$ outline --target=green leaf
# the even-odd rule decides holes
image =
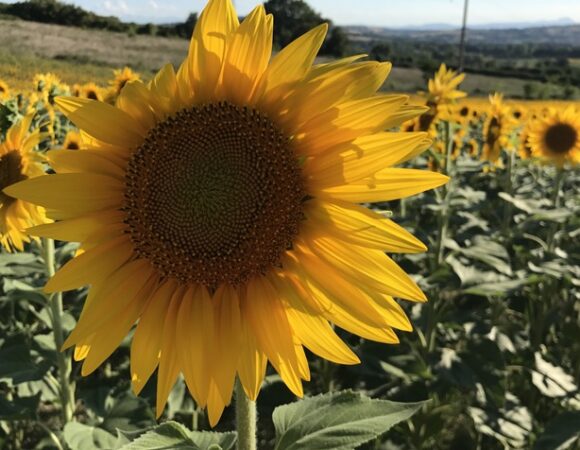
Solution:
[[[50,362],[45,360],[39,361],[35,361],[31,354],[31,341],[25,334],[18,334],[7,338],[0,346],[0,378],[7,378],[11,379],[13,383],[17,384],[28,381],[41,380],[50,366]]]
[[[570,448],[580,437],[580,411],[570,411],[559,415],[548,423],[544,431],[537,440],[534,446],[534,450],[564,450]]]
[[[277,437],[276,450],[285,450],[314,449],[321,450],[326,449],[343,450],[352,449],[383,434],[396,424],[409,418],[420,409],[425,402],[412,403],[399,403],[383,400],[370,399],[360,393],[349,391],[342,391],[309,398],[290,404],[281,406],[275,409],[273,416]]]
[[[67,444],[71,450],[84,450],[107,449],[114,449],[117,438],[101,428],[93,427],[75,422],[66,423],[64,430],[64,437]]]
[[[565,372],[562,368],[554,365],[543,359],[541,353],[538,352],[534,353],[536,370],[532,370],[532,382],[541,393],[548,397],[563,397],[578,390],[573,377]]]
[[[146,400],[135,396],[132,392],[123,393],[119,398],[114,399],[114,403],[107,411],[101,427],[110,432],[115,433],[117,429],[128,431],[140,430],[156,424],[154,414]]]
[[[0,396],[0,420],[16,420],[33,419],[36,417],[36,413],[40,399],[40,393],[33,396],[15,398],[14,400],[10,401]]]
[[[195,431],[189,433],[190,437],[197,447],[202,450],[207,450],[211,448],[227,450],[233,449],[237,440],[237,434],[234,432],[221,433],[213,432],[201,432]]]
[[[176,422],[166,422],[148,431],[132,442],[122,447],[121,450],[200,450],[200,447],[194,442],[190,436],[190,432],[182,425]]]
[[[539,278],[532,276],[524,279],[506,281],[493,283],[485,283],[465,289],[463,292],[467,294],[483,296],[505,296],[510,292],[529,284],[535,283]]]

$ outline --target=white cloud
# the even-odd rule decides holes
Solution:
[[[113,1],[109,0],[105,0],[103,4],[105,10],[110,13],[117,14],[126,14],[130,12],[130,8],[124,0],[119,0]]]
[[[154,0],[149,0],[149,5],[155,10],[159,9],[159,7],[158,3]]]

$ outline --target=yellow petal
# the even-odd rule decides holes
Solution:
[[[384,132],[358,138],[352,142],[345,145],[340,145],[312,158],[305,167],[305,171],[311,178],[310,183],[320,189],[352,182],[373,176],[379,171],[417,155],[429,147],[430,143],[426,133],[396,133]]]
[[[340,271],[345,278],[354,284],[369,285],[378,291],[385,294],[417,301],[426,301],[426,297],[416,284],[394,261],[381,251],[358,247],[353,249],[332,239],[325,238],[308,239],[309,248],[318,256]]]
[[[148,262],[140,260],[128,263],[113,274],[99,286],[93,286],[90,290],[78,323],[63,345],[64,349],[76,344],[98,330],[118,314],[122,322],[124,312],[132,316],[134,310],[140,310],[143,304],[143,298],[148,298],[148,291],[144,295],[141,291],[144,285],[148,284],[151,279],[156,277]]]
[[[378,172],[372,177],[341,186],[332,187],[320,190],[317,194],[322,197],[328,197],[355,203],[377,202],[394,200],[404,198],[444,185],[449,181],[449,177],[436,172],[412,169],[388,168]]]
[[[223,283],[217,290],[213,298],[215,306],[215,337],[214,344],[216,353],[220,355],[219,360],[215,359],[213,363],[218,365],[212,368],[212,376],[214,380],[222,398],[228,404],[232,394],[241,346],[242,332],[240,305],[240,301],[236,289]]]
[[[137,396],[143,388],[154,371],[158,364],[161,350],[165,319],[169,310],[172,298],[177,288],[177,284],[174,280],[169,280],[158,287],[149,300],[138,323],[132,342],[130,360],[132,389]]]
[[[391,66],[387,63],[367,62],[362,62],[345,66],[337,66],[314,77],[309,75],[308,79],[298,84],[286,94],[278,109],[288,113],[284,116],[280,117],[279,121],[283,124],[289,123],[291,127],[295,132],[315,119],[323,123],[336,118],[337,113],[335,109],[337,105],[356,100],[367,100],[374,95],[376,90],[387,76]],[[407,100],[407,96],[392,96],[393,97]]]
[[[159,418],[162,414],[168,399],[168,397],[179,375],[179,369],[176,349],[179,344],[176,340],[175,325],[177,322],[177,316],[184,293],[184,288],[177,290],[173,297],[164,322],[157,383],[156,408],[156,417]]]
[[[88,174],[67,173],[42,176],[26,180],[7,187],[4,191],[9,196],[27,201],[50,209],[75,211],[78,215],[106,209],[113,209],[121,204],[124,187],[124,183],[117,179],[98,174]]]
[[[290,325],[298,340],[314,353],[328,360],[341,364],[356,364],[360,362],[359,358],[351,350],[336,334],[326,319],[322,316],[313,314],[304,307],[304,301],[298,294],[292,285],[278,278],[275,282],[283,297],[289,303],[286,310]]]
[[[55,102],[61,110],[78,128],[82,129],[90,135],[102,141],[123,147],[131,147],[139,145],[142,141],[148,130],[128,114],[120,109],[102,102],[72,97],[56,97]]]
[[[296,396],[302,396],[303,392],[293,340],[290,326],[283,306],[270,282],[265,278],[254,278],[248,285],[247,296],[242,303],[243,320],[247,320],[253,332],[260,349],[264,352],[283,380]]]
[[[43,224],[27,229],[28,234],[64,241],[83,242],[93,234],[103,229],[107,230],[109,226],[121,224],[125,218],[125,213],[117,210],[112,210],[108,211],[101,211],[96,213],[58,222]]]
[[[345,279],[341,273],[300,244],[296,246],[298,258],[307,276],[318,284],[323,289],[330,294],[332,301],[332,305],[338,304],[351,315],[356,317],[365,322],[377,327],[382,327],[387,325],[383,318],[378,314],[374,306],[371,298],[354,284]]]
[[[95,248],[89,250],[71,260],[62,267],[47,283],[44,289],[47,292],[56,292],[76,289],[94,281],[102,280],[112,273],[127,261],[133,254],[133,247],[128,236],[121,236]]]
[[[109,156],[106,152],[97,150],[84,150],[80,151],[60,150],[51,150],[46,155],[52,168],[58,173],[73,173],[77,172],[92,173],[109,176],[124,181],[125,175],[124,167],[117,165]]]
[[[212,100],[221,74],[227,43],[231,35],[239,26],[239,21],[231,0],[210,0],[197,21],[191,42],[188,58],[190,62],[192,81],[193,87],[196,93],[196,101],[202,103]]]
[[[205,286],[199,286],[194,289],[190,288],[184,297],[180,309],[176,328],[177,338],[180,343],[178,350],[182,367],[187,385],[199,404],[203,407],[207,402],[212,361],[215,356],[215,329],[214,306]],[[221,354],[220,358],[226,356]]]
[[[131,116],[136,121],[140,123],[143,128],[148,130],[154,127],[156,120],[153,106],[152,95],[145,85],[140,81],[136,80],[131,82],[126,83],[116,101],[116,106]]]
[[[399,341],[393,330],[389,326],[380,327],[376,327],[352,315],[340,305],[331,301],[332,296],[318,285],[315,281],[309,278],[303,278],[301,282],[308,295],[319,298],[321,302],[328,302],[332,304],[331,308],[324,312],[324,317],[338,326],[363,338],[385,343],[398,343]]]
[[[273,103],[282,96],[285,95],[285,90],[287,86],[301,79],[308,73],[325,38],[328,30],[328,24],[321,24],[298,38],[280,51],[272,60],[261,81],[260,91],[265,93],[265,103]]]
[[[151,291],[155,287],[156,279],[151,278],[143,283],[141,288],[138,292],[133,301],[128,304],[119,314],[115,314],[115,321],[108,321],[106,328],[98,330],[91,341],[91,346],[87,356],[83,364],[81,372],[82,376],[87,376],[99,367],[105,359],[109,357],[120,344],[123,339],[128,333],[137,320],[146,304]]]
[[[392,253],[412,253],[423,252],[427,250],[426,246],[411,234],[393,221],[376,213],[369,209],[350,203],[337,201],[333,202],[315,201],[307,202],[307,217],[315,221],[309,228],[310,232],[314,234],[323,229],[324,233],[331,232],[333,236],[344,241],[367,247],[379,249]]]
[[[365,134],[377,132],[385,129],[384,123],[407,101],[407,96],[398,96],[384,95],[358,100],[348,101],[330,109],[316,118],[307,122],[299,129],[299,133],[304,133],[304,144],[308,149],[308,155],[318,154],[338,144],[348,142]]]
[[[267,360],[266,355],[259,349],[254,336],[247,322],[243,321],[242,342],[240,357],[238,363],[238,374],[243,387],[246,394],[250,400],[255,401],[259,393],[266,372]]]
[[[247,105],[254,91],[255,87],[268,65],[272,49],[272,37],[273,29],[272,16],[266,16],[263,5],[259,5],[247,16],[237,30],[233,33],[229,42],[224,63],[223,76],[223,88],[227,99],[239,105]]]

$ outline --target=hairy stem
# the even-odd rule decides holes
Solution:
[[[236,380],[236,426],[238,442],[237,446],[238,450],[257,450],[257,411],[255,402],[250,400],[246,395],[240,380]]]

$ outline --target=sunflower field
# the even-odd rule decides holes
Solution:
[[[154,77],[144,77],[127,66],[114,71],[107,86],[92,82],[68,86],[54,73],[38,73],[26,89],[16,90],[0,78],[0,448],[5,450],[286,449],[484,450],[519,449],[548,450],[580,449],[580,103],[576,101],[531,101],[508,99],[498,92],[471,98],[460,87],[466,76],[442,64],[423,91],[409,95],[381,90],[392,66],[359,56],[330,61],[314,61],[328,28],[319,25],[271,57],[272,18],[260,5],[240,23],[230,0],[210,0],[197,24],[182,66],[165,65]]]

